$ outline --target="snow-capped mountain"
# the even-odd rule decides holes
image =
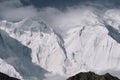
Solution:
[[[36,78],[36,80],[37,80],[41,79],[41,75],[44,75],[45,71],[47,74],[47,71],[51,72],[55,74],[55,73],[59,74],[64,75],[64,71],[65,65],[64,67],[64,62],[66,58],[63,48],[63,43],[60,39],[54,32],[51,28],[48,27],[42,22],[33,21],[32,19],[26,19],[22,21],[17,23],[13,23],[5,21],[3,21],[0,23],[1,29],[1,55],[0,56],[8,63],[12,65],[18,70],[21,75],[22,73],[23,78],[26,80],[26,79],[30,80],[30,79],[32,80]],[[40,69],[40,67],[44,68],[45,70]],[[5,53],[5,56],[4,54],[2,53]],[[15,77],[17,76],[12,76]],[[5,49],[4,47],[5,45]],[[3,49],[4,52],[2,50]],[[7,49],[9,50],[6,50]]]
[[[120,23],[119,21],[120,15],[119,17],[120,12],[117,12],[117,10],[107,10],[101,17],[95,14],[94,12],[90,11],[86,11],[86,12],[82,20],[81,22],[80,20],[80,25],[74,26],[74,27],[67,30],[66,30],[65,34],[66,34],[64,37],[59,33],[50,27],[41,20],[42,21],[35,20],[31,18],[27,18],[19,22],[15,22],[15,23],[4,20],[0,22],[0,55],[1,61],[0,67],[3,66],[7,69],[6,70],[2,69],[0,71],[9,75],[20,79],[29,80],[40,80],[45,78],[45,74],[49,74],[47,76],[51,74],[57,74],[59,75],[68,77],[80,72],[93,71],[97,73],[101,74],[105,72],[108,72],[120,78],[120,75],[118,71],[120,70],[120,65],[119,61],[120,57],[120,49],[119,51],[120,45],[120,29],[119,31],[120,27],[119,28]]]

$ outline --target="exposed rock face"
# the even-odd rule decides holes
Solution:
[[[17,79],[12,77],[7,76],[7,75],[0,72],[0,80],[19,80],[21,79]]]
[[[113,76],[108,73],[107,73],[104,75],[98,75],[92,72],[83,72],[81,73],[80,73],[74,76],[67,79],[67,80],[120,80],[120,79],[118,79],[118,78]]]

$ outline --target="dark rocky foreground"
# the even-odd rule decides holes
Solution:
[[[83,72],[81,73],[80,73],[67,79],[67,80],[120,80],[120,79],[118,79],[118,78],[113,76],[108,73],[104,75],[98,75],[92,72]]]
[[[0,80],[20,80],[12,77],[9,77],[9,76],[0,72]]]

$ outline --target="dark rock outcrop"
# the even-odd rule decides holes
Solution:
[[[19,79],[15,79],[17,78],[10,77],[7,75],[0,72],[0,80],[21,80]]]
[[[67,79],[67,80],[120,80],[120,79],[118,79],[118,78],[113,76],[108,73],[107,73],[104,75],[98,75],[92,72],[82,72],[74,76]]]

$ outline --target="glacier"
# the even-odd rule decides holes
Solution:
[[[30,18],[26,18],[19,22],[11,22],[4,20],[0,22],[0,66],[1,70],[0,71],[9,75],[10,76],[18,78],[22,80],[65,80],[65,78],[69,77],[76,74],[80,72],[84,72],[91,71],[101,74],[108,72],[115,76],[119,77],[120,78],[120,46],[120,14],[119,10],[115,9],[112,9],[105,11],[105,13],[100,16],[95,13],[94,12],[89,10],[85,11],[85,13],[82,18],[84,18],[80,21],[80,25],[76,25],[64,31],[58,33],[53,27],[48,26],[45,22],[41,20],[37,20]],[[5,70],[3,69],[6,68]]]

